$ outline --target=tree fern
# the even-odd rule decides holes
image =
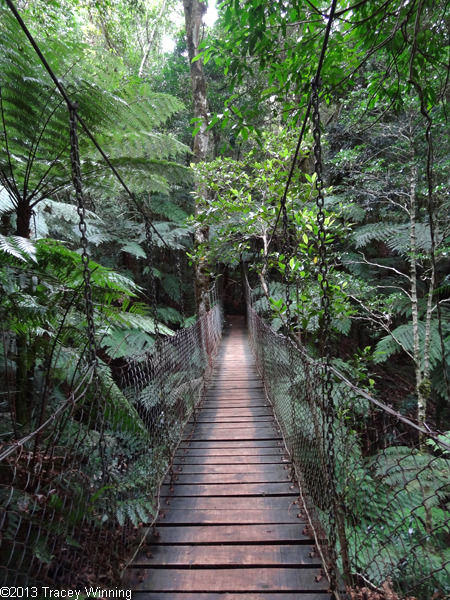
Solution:
[[[0,15],[3,25],[0,40],[0,108],[2,112],[1,128],[0,181],[6,189],[20,217],[18,225],[21,234],[26,236],[32,208],[44,199],[55,198],[56,193],[71,188],[71,175],[69,157],[68,110],[54,85],[10,13],[0,5]],[[101,141],[112,162],[121,172],[132,190],[167,191],[169,184],[186,182],[190,176],[189,169],[167,159],[188,151],[182,144],[153,130],[183,105],[179,101],[164,94],[148,95],[143,87],[127,86],[121,97],[92,83],[83,71],[89,68],[89,62],[82,62],[86,47],[73,48],[74,54],[69,58],[66,51],[54,55],[52,42],[43,43],[44,53],[55,59],[53,65],[58,74],[64,74],[61,80],[73,101],[78,101],[80,115]],[[119,188],[115,178],[80,130],[82,170],[86,188],[106,195]]]

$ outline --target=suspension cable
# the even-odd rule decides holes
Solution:
[[[11,10],[19,24],[55,85],[65,101],[68,107],[69,111],[73,111],[77,104],[71,100],[70,97],[55,74],[28,28],[11,0],[6,0],[7,5]],[[84,131],[104,160],[112,172],[141,214],[146,221],[148,220],[150,226],[166,247],[170,249],[167,243],[154,226],[145,213],[133,194],[105,152],[97,141],[80,115],[77,113],[76,118],[82,127]]]
[[[288,179],[286,183],[285,188],[280,204],[280,206],[268,245],[268,250],[269,250],[275,234],[283,209],[286,204],[288,191],[291,184],[294,170],[309,117],[312,105],[311,96],[310,96],[303,121],[301,130],[289,173]],[[325,57],[337,3],[337,0],[333,0],[330,11],[324,38],[317,68],[316,73],[312,81],[318,84],[320,80],[321,72]]]

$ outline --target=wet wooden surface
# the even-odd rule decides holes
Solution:
[[[327,579],[321,575],[321,565],[313,550],[313,542],[308,533],[298,501],[298,489],[291,479],[291,468],[278,427],[259,378],[242,320],[234,318],[225,333],[211,384],[196,422],[189,423],[173,463],[173,480],[167,479],[161,489],[161,510],[156,530],[149,529],[145,544],[137,554],[125,578],[124,587],[133,590],[136,600],[332,600],[327,592]]]

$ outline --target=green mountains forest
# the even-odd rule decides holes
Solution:
[[[214,304],[209,289],[219,278],[226,313],[244,314],[242,271],[247,269],[256,309],[274,329],[319,361],[324,314],[324,276],[329,310],[327,347],[332,367],[360,390],[450,445],[450,124],[448,111],[450,66],[450,7],[443,0],[310,0],[222,0],[214,24],[205,25],[206,3],[193,0],[0,0],[0,430],[5,472],[15,474],[1,493],[5,540],[21,539],[23,511],[55,510],[76,530],[81,515],[65,513],[63,493],[25,489],[22,479],[39,454],[50,456],[49,425],[74,391],[85,385],[82,365],[95,363],[96,392],[113,398],[114,408],[94,409],[92,397],[62,428],[55,447],[78,447],[85,465],[99,438],[97,462],[140,459],[127,484],[118,465],[116,474],[123,487],[117,519],[121,526],[138,527],[156,507],[143,500],[131,500],[133,486],[150,472],[140,458],[153,435],[142,425],[158,404],[156,390],[144,407],[121,386],[117,372],[193,325]],[[55,550],[49,540],[62,534],[75,549],[81,540],[56,528],[43,537],[33,533],[26,559],[47,565],[49,579]],[[447,558],[439,585],[445,590],[448,568],[448,489],[433,506],[433,517],[447,524],[431,553]],[[69,492],[82,499],[85,487],[92,491],[91,517],[95,500],[103,500],[110,483],[95,487],[95,468]],[[153,447],[152,490],[168,463]],[[448,451],[437,449],[436,482],[444,486]],[[122,437],[97,427],[100,418],[124,425]],[[318,224],[318,200],[323,203],[323,225]],[[18,439],[25,450],[12,461]],[[431,511],[421,518],[429,534]],[[14,543],[3,553],[16,559]],[[366,419],[361,405],[351,416]],[[194,381],[200,385],[200,357]],[[74,434],[74,423],[81,424],[83,433]],[[435,584],[421,595],[437,593]]]

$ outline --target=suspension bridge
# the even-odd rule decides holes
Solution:
[[[196,598],[215,598],[226,593],[246,593],[255,598],[270,591],[270,598],[291,598],[294,593],[309,600],[325,600],[329,582],[321,574],[321,563],[307,528],[306,518],[299,503],[298,489],[293,477],[292,464],[271,406],[266,397],[242,321],[230,318],[230,325],[227,329],[208,390],[196,419],[189,422],[173,462],[173,472],[161,488],[162,509],[155,529],[149,531],[146,542],[128,570],[126,584],[133,590],[146,593],[145,598],[185,598],[185,592],[195,593]]]
[[[449,448],[431,432],[427,432],[355,386],[332,369],[332,412],[324,388],[324,362],[314,359],[288,337],[273,331],[255,309],[257,294],[244,282],[247,299],[246,329],[240,318],[230,319],[221,344],[223,315],[217,288],[212,291],[211,310],[187,330],[160,340],[150,352],[113,369],[113,381],[104,384],[101,368],[96,376],[89,361],[69,396],[40,429],[23,439],[4,444],[1,455],[3,496],[1,584],[9,586],[66,589],[113,586],[132,591],[143,600],[229,598],[322,600],[345,597],[346,586],[383,598],[445,598],[449,590],[448,537],[449,533],[448,484]]]
[[[91,282],[77,128],[80,124],[140,211],[138,203],[78,114],[78,110],[40,53],[40,57],[69,108],[72,177],[80,221],[86,325],[84,352],[66,361],[69,376],[52,397],[50,375],[42,391],[42,406],[36,429],[15,436],[15,413],[11,406],[2,406],[2,419],[14,428],[0,450],[1,586],[14,587],[13,597],[46,597],[41,590],[104,590],[133,590],[138,600],[177,599],[321,600],[350,598],[354,600],[443,600],[450,597],[450,530],[449,445],[347,380],[333,367],[327,339],[330,323],[321,168],[318,74],[306,115],[313,109],[318,207],[318,245],[323,317],[322,357],[311,357],[294,334],[275,332],[260,314],[265,295],[244,278],[242,284],[246,300],[246,322],[230,320],[221,344],[224,318],[218,286],[211,289],[210,310],[190,326],[169,337],[161,334],[154,305],[156,342],[150,350],[107,364],[100,360]],[[151,261],[154,228],[147,214],[142,213]],[[6,370],[5,389],[14,394],[15,374]],[[286,193],[277,218],[286,224]],[[156,298],[154,277],[150,282],[151,298]],[[22,23],[31,43],[40,51]]]

